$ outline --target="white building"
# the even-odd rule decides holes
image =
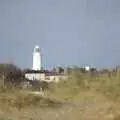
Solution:
[[[33,71],[27,71],[25,75],[25,79],[26,78],[33,81],[33,80],[37,80],[41,81],[45,80],[45,73],[43,72],[37,71],[39,72]]]
[[[33,81],[36,80],[41,81],[45,81],[49,83],[50,82],[55,82],[56,83],[60,81],[60,80],[64,80],[68,78],[64,75],[55,73],[48,71],[40,71],[28,70],[27,72],[26,70],[25,77],[26,78]]]
[[[88,71],[90,71],[91,67],[90,69],[90,66],[85,66],[85,70]]]
[[[33,56],[33,70],[41,70],[41,53],[40,49],[38,45],[36,45],[34,49]]]

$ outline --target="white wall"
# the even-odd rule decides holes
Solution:
[[[25,79],[26,78],[30,80],[39,80],[49,82],[55,82],[56,83],[60,81],[61,80],[66,80],[67,78],[67,76],[61,75],[57,75],[45,76],[45,73],[26,73],[25,75]]]
[[[25,78],[26,78],[30,80],[44,80],[45,78],[45,74],[43,73],[27,73],[25,74]]]

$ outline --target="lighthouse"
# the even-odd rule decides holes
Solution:
[[[69,79],[65,77],[68,77],[64,75],[63,72],[56,72],[42,69],[41,59],[42,55],[40,47],[37,45],[34,47],[33,56],[33,65],[32,69],[26,69],[25,74],[25,78],[31,81],[35,81],[35,83],[38,81],[44,81],[49,83],[50,82],[59,82],[60,79]],[[31,82],[30,83],[31,85]]]
[[[41,53],[40,49],[38,45],[36,45],[33,52],[33,70],[41,70]]]

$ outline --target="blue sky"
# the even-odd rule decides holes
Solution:
[[[17,65],[22,68],[32,67],[32,54],[34,46],[37,44],[40,46],[42,53],[42,59],[43,67],[48,68],[61,65],[61,66],[74,65],[79,65],[77,66],[86,65],[90,65],[98,67],[113,67],[120,64],[120,12],[120,0],[0,0],[0,62],[11,62]]]

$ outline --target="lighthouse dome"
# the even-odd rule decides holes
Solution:
[[[34,49],[34,52],[40,52],[40,48],[37,44]]]

